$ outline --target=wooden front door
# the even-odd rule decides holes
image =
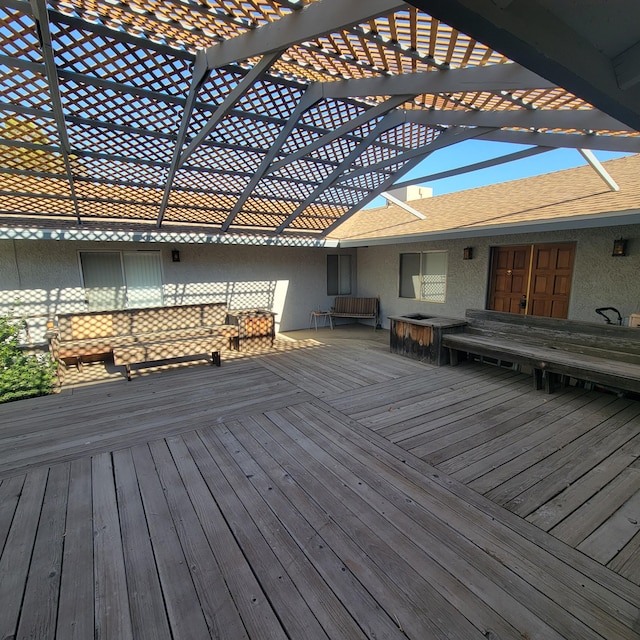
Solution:
[[[514,313],[526,313],[526,301],[530,264],[531,246],[519,246],[495,247],[492,254],[491,282],[489,300],[489,309]]]
[[[562,244],[537,245],[533,247],[533,254],[527,312],[527,314],[555,318],[568,318],[569,298],[575,251],[575,243],[564,243]]]
[[[567,318],[575,250],[575,243],[558,243],[523,246],[496,247],[493,251],[488,308],[494,310],[556,318]]]

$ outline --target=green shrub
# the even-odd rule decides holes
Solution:
[[[56,381],[56,367],[49,354],[35,355],[25,354],[19,347],[19,333],[24,326],[24,322],[12,322],[8,318],[0,316],[0,403],[48,394],[52,392]]]

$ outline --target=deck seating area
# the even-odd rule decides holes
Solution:
[[[467,324],[461,333],[445,335],[442,339],[443,345],[450,350],[450,362],[455,365],[458,361],[458,354],[473,354],[498,361],[507,362],[530,369],[533,375],[534,388],[539,389],[544,386],[547,392],[551,392],[560,380],[575,379],[587,385],[597,384],[613,390],[640,394],[640,336],[636,328],[605,324],[484,310],[467,310],[466,315]]]
[[[569,386],[550,396],[534,392],[525,374],[471,362],[439,369],[389,352],[389,333],[361,326],[283,336],[270,348],[225,353],[221,368],[197,364],[145,369],[124,385],[121,372],[87,364],[60,394],[0,406],[0,638],[125,639],[360,638],[625,639],[640,638],[640,400]]]

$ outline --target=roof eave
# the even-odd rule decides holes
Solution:
[[[466,239],[539,232],[560,231],[640,224],[640,210],[635,209],[621,212],[594,215],[576,216],[537,221],[526,221],[514,223],[465,228],[448,229],[396,236],[367,237],[340,239],[338,246],[342,248],[351,248],[433,241]]]

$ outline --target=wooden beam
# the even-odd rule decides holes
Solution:
[[[636,84],[624,91],[620,88],[612,60],[594,46],[591,42],[564,23],[539,0],[509,3],[506,7],[492,0],[411,0],[411,4],[498,51],[513,60],[589,102],[602,111],[627,124],[635,130],[640,130],[640,85]]]

